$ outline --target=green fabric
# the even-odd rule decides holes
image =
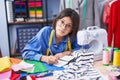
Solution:
[[[34,68],[35,67],[33,72],[26,72],[29,73],[33,73],[44,72],[48,71],[46,67],[40,62],[36,61],[24,60],[26,62],[30,64],[34,64]]]
[[[84,17],[84,27],[86,27],[86,13],[87,1],[85,0],[84,3],[83,15]]]

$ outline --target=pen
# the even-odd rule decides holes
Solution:
[[[52,51],[51,51],[50,47],[48,48],[51,54],[52,55],[53,55]]]

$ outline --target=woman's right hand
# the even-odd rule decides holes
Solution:
[[[58,63],[58,61],[57,57],[53,56],[42,56],[41,59],[41,61],[46,62],[49,64],[54,64]]]

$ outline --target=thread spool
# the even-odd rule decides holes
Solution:
[[[109,46],[109,47],[106,48],[108,49],[110,56],[110,63],[112,63],[113,59],[113,48]]]
[[[114,48],[113,47],[112,52],[111,56],[112,54],[111,61],[113,62],[114,53],[116,50],[120,50],[118,48]]]
[[[108,49],[106,47],[103,51],[103,64],[104,66],[108,66],[109,64],[110,58],[110,54]]]
[[[120,50],[116,50],[114,51],[113,64],[115,66],[120,66],[120,59],[119,61],[120,57]]]

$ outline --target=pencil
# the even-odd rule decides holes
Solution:
[[[52,51],[51,51],[50,47],[48,48],[51,54],[52,55],[53,55]]]

